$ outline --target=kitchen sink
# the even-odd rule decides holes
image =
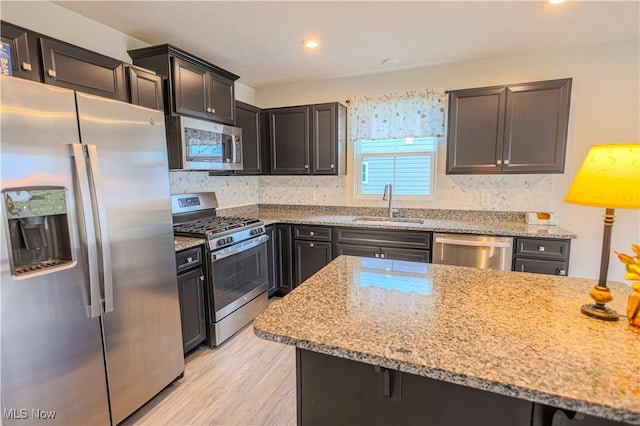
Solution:
[[[379,217],[371,216],[361,216],[353,218],[353,222],[360,222],[375,223],[375,222],[383,224],[398,223],[404,223],[423,224],[425,220],[421,219],[416,219],[397,217],[392,219],[388,217],[384,216],[377,216]]]

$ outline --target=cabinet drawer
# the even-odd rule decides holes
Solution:
[[[559,261],[545,260],[521,258],[516,258],[515,261],[514,270],[520,272],[526,272],[542,274],[566,276],[568,269],[568,263],[565,261]]]
[[[516,246],[515,256],[518,257],[522,256],[540,259],[568,260],[569,254],[570,241],[566,240],[535,239],[523,238],[518,238]]]
[[[202,251],[200,247],[183,250],[177,253],[176,256],[177,271],[178,273],[202,264]]]
[[[426,249],[430,249],[432,233],[430,232],[390,230],[375,230],[364,228],[347,228],[335,227],[333,237],[335,242],[350,244],[404,248]]]
[[[294,226],[294,238],[299,239],[319,241],[331,241],[331,228],[327,227],[317,226]]]

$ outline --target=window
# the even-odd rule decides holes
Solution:
[[[405,198],[427,198],[433,196],[434,180],[436,160],[437,139],[433,137],[428,138],[408,138],[370,141],[364,140],[355,142],[355,170],[361,170],[360,176],[355,186],[356,198],[378,198],[383,194],[385,184],[392,183],[394,197]]]
[[[447,96],[444,89],[425,89],[414,91],[402,92],[370,97],[353,97],[349,99],[350,136],[354,149],[354,197],[362,199],[381,199],[386,183],[392,183],[394,195],[401,199],[414,200],[433,198],[437,147],[439,139],[444,135]]]

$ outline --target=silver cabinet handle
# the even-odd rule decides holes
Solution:
[[[77,188],[80,200],[78,212],[79,220],[82,226],[79,227],[81,243],[86,246],[88,263],[87,267],[88,271],[89,291],[89,303],[87,306],[87,314],[89,318],[98,318],[101,313],[101,307],[99,277],[98,258],[94,220],[91,207],[91,197],[83,146],[78,143],[71,144],[74,162],[74,166],[77,179]]]
[[[561,268],[558,272],[559,275],[565,276],[566,274],[566,270],[562,269]]]
[[[97,214],[97,220],[98,228],[96,233],[99,250],[99,254],[102,260],[102,282],[104,289],[104,313],[112,312],[114,308],[113,303],[113,285],[110,236],[109,237],[105,198],[102,187],[102,180],[101,173],[98,161],[98,155],[96,145],[86,145],[89,159],[92,188],[95,199],[94,214]]]
[[[22,62],[21,66],[23,70],[27,71],[31,71],[32,69],[32,67],[30,63],[26,62]]]
[[[47,72],[48,76],[54,78],[57,76],[56,73],[57,72],[53,69],[49,69]]]
[[[538,246],[538,250],[539,252],[543,252],[545,251],[545,247],[543,246]]]
[[[187,263],[192,263],[193,259],[192,257],[187,257]]]

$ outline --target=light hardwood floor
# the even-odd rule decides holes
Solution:
[[[295,351],[293,347],[267,341],[256,337],[250,324],[218,348],[201,347],[185,358],[185,377],[171,385],[122,423],[127,426],[142,425],[296,425],[295,364]]]

